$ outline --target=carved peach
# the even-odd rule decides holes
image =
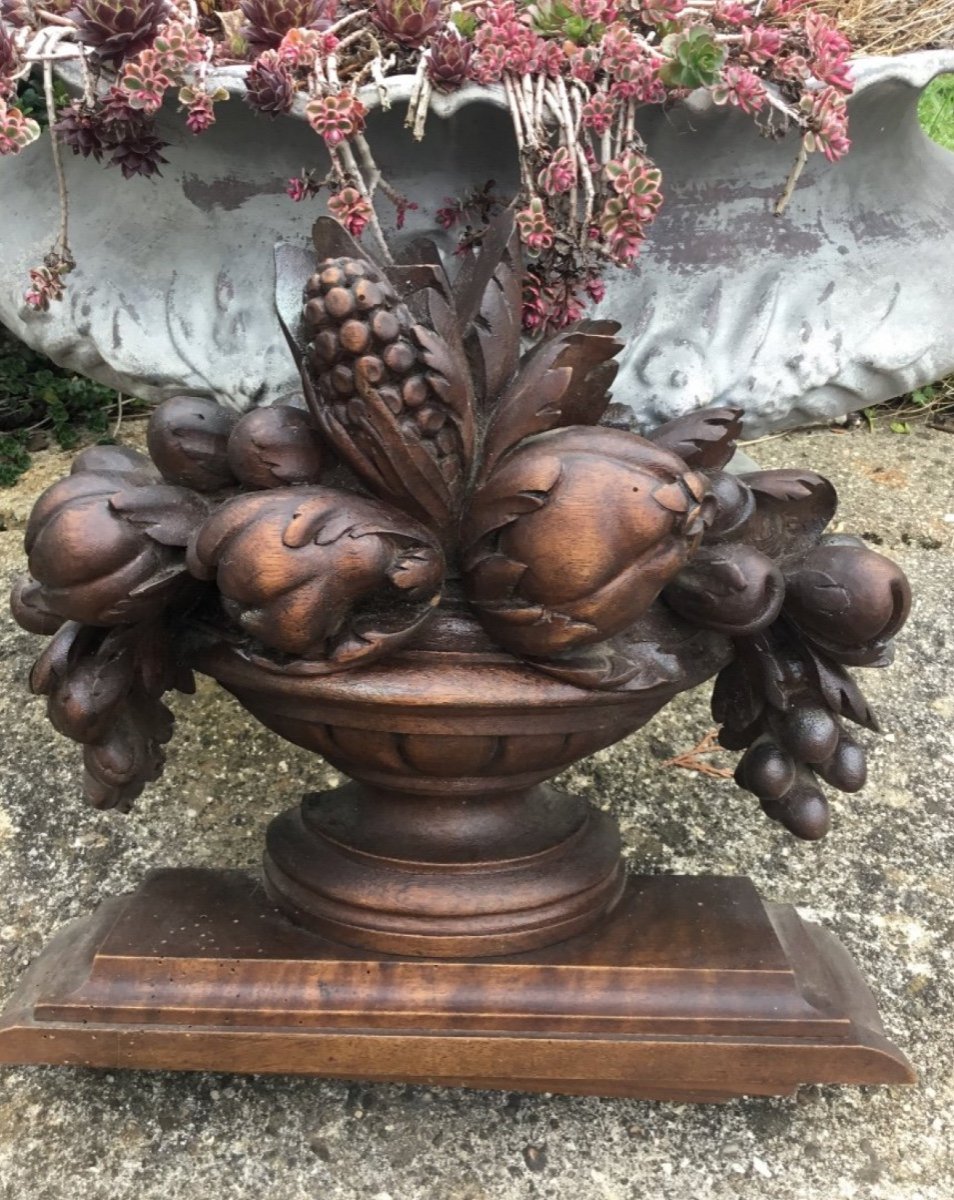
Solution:
[[[470,600],[488,631],[502,645],[524,655],[545,656],[605,639],[626,629],[645,613],[667,583],[684,567],[703,533],[707,486],[705,476],[689,470],[681,458],[635,435],[615,429],[572,427],[530,438],[508,455],[476,495],[464,525],[465,581]]]

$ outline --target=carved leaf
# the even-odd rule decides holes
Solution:
[[[876,715],[869,705],[857,684],[841,667],[814,651],[811,647],[807,647],[814,667],[821,693],[832,711],[874,732],[880,732],[881,726]]]
[[[517,377],[504,393],[491,418],[484,444],[481,478],[487,478],[503,456],[528,437],[566,425],[596,425],[609,403],[608,391],[619,366],[612,360],[623,346],[613,336],[620,327],[615,321],[591,321],[561,333],[532,350],[522,360]]]
[[[552,659],[527,658],[533,666],[568,683],[594,690],[634,693],[659,693],[658,708],[678,692],[694,686],[717,672],[731,655],[731,647],[727,640],[712,632],[698,629],[681,620],[660,605],[655,605],[636,624],[623,633],[596,645],[579,648]]]
[[[324,434],[351,468],[362,478],[378,498],[391,502],[413,517],[439,530],[448,526],[455,510],[455,497],[439,466],[414,430],[409,430],[399,422],[379,393],[368,387],[360,398],[350,402],[342,416],[318,399],[318,420]]]
[[[148,537],[164,546],[183,547],[187,545],[192,534],[208,516],[210,506],[199,495],[187,489],[167,484],[156,484],[117,493],[109,499],[109,507],[131,524],[143,530]]]
[[[59,732],[79,742],[88,743],[98,740],[106,734],[121,702],[125,701],[134,683],[134,656],[128,629],[109,633],[96,649],[84,655],[70,668],[51,693],[48,708],[48,714],[52,724]]]
[[[711,708],[713,718],[729,732],[740,733],[752,727],[762,714],[765,707],[764,697],[752,674],[741,661],[736,660],[728,664],[719,674],[712,693]]]
[[[726,466],[735,451],[736,442],[741,432],[744,409],[725,406],[705,408],[667,422],[647,434],[648,439],[678,455],[690,466],[702,470],[716,470]]]
[[[816,544],[823,531],[833,519],[837,506],[837,495],[833,486],[827,479],[813,472],[794,470],[772,470],[740,476],[754,494],[757,510],[746,526],[745,541],[773,559],[788,560],[799,557]]]
[[[455,282],[458,318],[474,377],[478,401],[484,408],[494,403],[516,370],[520,350],[523,268],[513,210],[507,209],[491,222],[477,254],[465,260]]]
[[[67,621],[52,638],[35,662],[30,674],[30,690],[37,695],[48,695],[59,680],[66,675],[71,659],[82,653],[86,647],[99,631],[75,621]]]

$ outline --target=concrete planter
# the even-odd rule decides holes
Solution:
[[[646,111],[642,129],[664,173],[668,198],[637,271],[612,271],[601,312],[623,321],[627,345],[614,398],[634,409],[637,424],[650,425],[709,403],[732,400],[747,406],[749,435],[838,416],[937,379],[954,368],[950,291],[954,265],[954,156],[931,143],[919,129],[916,111],[920,91],[937,73],[954,70],[954,51],[858,60],[852,108],[854,151],[835,168],[814,156],[786,213],[777,219],[771,209],[791,165],[797,144],[762,140],[749,118],[692,99],[675,112]],[[42,259],[56,225],[56,190],[45,140],[0,165],[0,320],[22,339],[67,366],[131,393],[157,399],[182,391],[206,393],[241,409],[294,389],[295,373],[273,313],[273,246],[276,241],[305,242],[305,230],[324,204],[293,204],[284,194],[285,181],[306,166],[321,167],[322,143],[301,120],[264,121],[236,99],[220,107],[217,126],[196,140],[171,108],[162,119],[170,146],[163,178],[128,183],[91,161],[70,158],[67,166],[74,211],[72,243],[78,262],[65,300],[44,314],[32,313],[21,303],[28,269]],[[475,87],[439,99],[422,144],[401,128],[408,80],[392,84],[393,109],[370,116],[370,138],[385,172],[420,205],[401,237],[430,232],[443,199],[493,177],[502,190],[513,190],[515,154],[501,95]],[[221,72],[221,83],[241,94],[242,68]]]

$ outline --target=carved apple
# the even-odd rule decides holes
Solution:
[[[609,428],[568,427],[528,439],[506,456],[474,498],[464,526],[465,582],[469,598],[486,628],[500,644],[522,655],[545,656],[603,640],[629,627],[645,613],[664,587],[684,567],[703,535],[707,485],[704,475],[689,470],[682,458],[633,434]]]

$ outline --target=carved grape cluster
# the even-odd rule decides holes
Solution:
[[[875,720],[844,667],[882,664],[909,608],[908,585],[899,569],[855,539],[826,534],[836,509],[834,488],[811,472],[777,471],[735,476],[726,470],[741,428],[740,409],[713,407],[664,425],[645,437],[602,425],[620,347],[615,322],[580,322],[521,354],[519,316],[521,267],[511,214],[501,218],[451,282],[433,249],[419,246],[421,262],[379,269],[332,220],[315,226],[318,263],[279,253],[278,293],[296,295],[293,312],[279,314],[302,375],[303,397],[238,416],[201,397],[177,397],[154,411],[147,437],[150,458],[111,447],[90,449],[38,500],[26,535],[31,574],[13,592],[14,611],[23,626],[55,636],[33,674],[55,727],[86,746],[87,790],[94,804],[124,806],[160,771],[171,725],[163,691],[190,686],[171,649],[199,636],[229,639],[235,651],[268,671],[317,675],[358,668],[417,642],[440,602],[447,575],[492,640],[539,671],[580,687],[660,701],[717,673],[713,703],[724,746],[744,751],[736,780],[757,795],[765,811],[801,837],[818,837],[827,829],[828,809],[819,781],[851,792],[864,784],[864,753],[841,725],[843,717],[875,729]]]

